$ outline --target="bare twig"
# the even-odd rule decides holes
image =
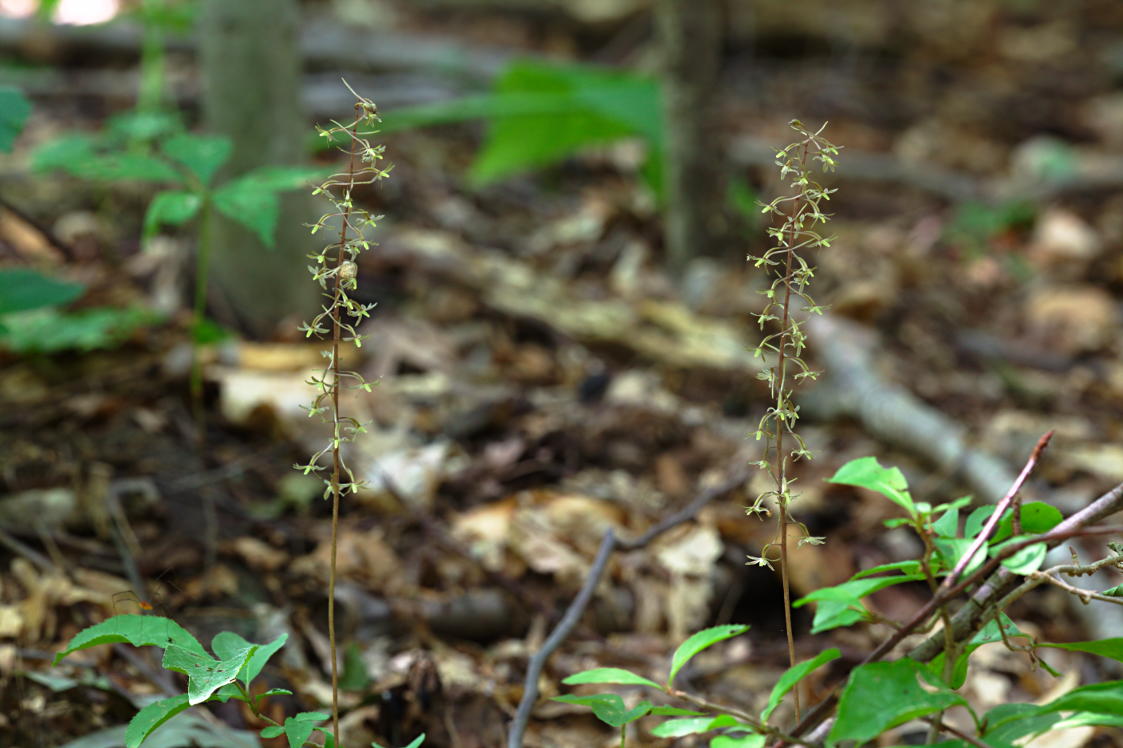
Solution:
[[[538,695],[538,679],[549,657],[562,643],[579,620],[591,599],[592,593],[598,583],[611,554],[617,547],[632,550],[643,547],[663,533],[691,519],[711,501],[732,491],[744,484],[749,474],[743,460],[737,460],[737,465],[726,480],[701,492],[692,502],[678,512],[665,519],[634,540],[618,540],[611,529],[606,531],[599,550],[582,587],[557,625],[539,650],[529,661],[526,675],[523,695],[509,731],[507,744],[508,748],[521,748],[523,737]]]
[[[954,586],[959,577],[975,555],[988,541],[993,535],[1002,516],[1010,505],[1014,505],[1014,515],[1017,519],[1018,511],[1016,497],[1035,466],[1054,433],[1051,429],[1040,438],[1023,468],[1005,495],[996,506],[990,517],[967,551],[940,585],[941,590],[946,590]],[[1020,522],[1014,526],[1020,528]],[[1015,535],[1020,533],[1015,531]]]
[[[548,658],[565,639],[577,623],[584,612],[601,577],[608,560],[616,546],[616,537],[610,528],[605,534],[597,554],[583,586],[541,648],[529,661],[525,681],[524,692],[515,716],[511,723],[507,744],[508,748],[521,748],[523,736],[538,695],[538,680]]]

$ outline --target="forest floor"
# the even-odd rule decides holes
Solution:
[[[718,700],[756,708],[786,665],[780,585],[774,572],[744,563],[775,539],[775,524],[744,515],[769,478],[747,469],[760,446],[750,437],[768,401],[752,354],[763,279],[743,258],[765,249],[762,225],[749,226],[737,251],[696,262],[678,285],[663,274],[659,214],[630,164],[633,145],[610,146],[541,173],[470,189],[463,172],[479,142],[477,128],[453,127],[386,135],[393,180],[360,198],[387,217],[359,271],[365,300],[378,301],[367,346],[350,362],[379,388],[344,405],[370,428],[350,458],[371,486],[343,508],[340,547],[341,640],[346,643],[344,722],[351,735],[399,746],[425,730],[431,746],[498,747],[521,696],[527,662],[580,588],[605,529],[635,538],[720,483],[734,485],[649,545],[614,555],[589,613],[551,661],[541,685],[543,698],[565,692],[562,677],[595,665],[624,667],[659,679],[675,646],[691,631],[716,623],[751,623],[750,633],[685,671],[684,683]],[[796,597],[870,566],[916,555],[916,540],[882,526],[895,507],[872,495],[824,482],[846,460],[870,454],[905,471],[917,499],[939,503],[970,493],[992,501],[1046,430],[1057,435],[1025,494],[1071,512],[1123,479],[1123,108],[1119,34],[1123,8],[1114,3],[944,3],[946,14],[894,14],[891,3],[869,2],[843,28],[788,18],[778,3],[761,3],[755,31],[733,28],[724,59],[721,107],[726,136],[786,145],[788,119],[830,120],[828,137],[844,147],[829,231],[838,240],[818,256],[814,295],[843,332],[812,334],[808,357],[827,377],[809,391],[801,431],[817,459],[798,465],[797,518],[827,543],[795,550],[791,579]],[[290,634],[272,683],[297,692],[270,704],[274,716],[330,703],[325,608],[330,508],[318,481],[291,469],[317,449],[324,431],[298,411],[312,396],[304,381],[320,355],[294,331],[267,343],[232,340],[209,348],[201,424],[193,414],[185,368],[189,335],[185,312],[104,351],[0,357],[0,732],[2,745],[49,746],[128,721],[135,697],[170,687],[149,661],[117,645],[50,669],[51,654],[79,629],[116,612],[168,614],[204,640],[227,628],[258,642]],[[134,191],[108,198],[68,182],[64,203],[23,206],[45,223],[79,225],[66,271],[91,288],[85,304],[150,300],[167,280],[136,251],[144,197]],[[401,27],[531,51],[602,51],[599,61],[634,61],[649,51],[630,14],[600,26],[513,13],[428,13],[398,8]],[[1089,638],[1123,626],[1109,609],[1084,616],[1062,595],[1045,589],[1010,611],[1021,628],[1057,642]],[[971,698],[984,705],[1045,697],[1059,686],[1051,677],[1002,651],[982,652]],[[870,382],[911,392],[913,412],[886,416],[871,403],[840,407],[848,383],[830,379],[830,357],[861,339]],[[543,700],[531,724],[526,745],[608,746],[619,739],[584,710]],[[801,607],[794,616],[801,659],[835,645],[852,661],[887,634],[884,623],[809,635],[811,614]],[[0,236],[2,263],[21,264],[53,252],[7,215]],[[872,598],[878,615],[901,620],[923,603],[927,589],[901,584]],[[765,200],[781,188],[769,165],[749,165],[738,174]],[[1087,682],[1112,673],[1072,657],[1053,663]],[[940,413],[937,437],[919,440],[906,422]],[[992,457],[990,474],[964,474],[967,453]],[[1064,745],[1121,744],[1118,731]],[[215,712],[226,724],[247,725],[230,706]],[[638,733],[629,745],[669,745]]]

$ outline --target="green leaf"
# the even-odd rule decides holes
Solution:
[[[920,562],[915,560],[904,560],[906,561],[893,562],[880,565],[855,573],[850,580],[856,580],[889,571],[899,571],[907,575],[911,578],[919,580],[923,578]]]
[[[872,593],[888,587],[924,578],[920,575],[896,575],[883,577],[868,577],[860,579],[854,579],[830,587],[820,588],[794,602],[792,607],[800,607],[810,602],[830,600],[841,601],[856,601]]]
[[[955,538],[958,533],[958,524],[959,516],[958,507],[953,507],[946,510],[937,520],[932,523],[932,530],[939,536],[947,538]]]
[[[1017,574],[1026,575],[1038,570],[1044,562],[1047,554],[1047,547],[1045,543],[1034,543],[1016,552],[1009,557],[1001,561],[1001,565]],[[1002,543],[992,546],[990,552],[992,556],[1000,553],[1009,545],[1027,540],[1027,536],[1019,536]]]
[[[163,142],[162,149],[168,157],[187,168],[199,181],[204,186],[209,185],[217,172],[227,160],[232,150],[232,144],[229,138],[221,136],[208,136],[183,133],[169,138]]]
[[[315,730],[318,724],[330,718],[330,715],[320,712],[303,712],[292,717],[288,717],[281,728],[265,728],[260,735],[270,738],[279,737],[282,733],[287,737],[290,748],[301,748]]]
[[[178,714],[189,708],[190,704],[186,693],[157,701],[147,705],[139,710],[129,722],[125,735],[125,748],[137,748],[159,727]]]
[[[832,648],[824,651],[812,659],[798,664],[788,669],[777,682],[772,691],[767,705],[761,714],[761,720],[767,722],[768,718],[781,702],[784,696],[801,680],[817,668],[826,663],[832,661],[840,656],[840,650]]]
[[[78,176],[105,181],[141,181],[181,183],[182,176],[170,165],[159,159],[137,153],[118,153],[99,156],[89,161],[76,165],[68,171]]]
[[[570,676],[563,680],[564,684],[568,685],[591,684],[595,683],[604,684],[621,684],[649,686],[661,690],[661,686],[653,681],[620,668],[599,668],[583,671]]]
[[[738,736],[723,735],[715,737],[710,743],[710,748],[763,748],[766,742],[766,736],[755,734],[747,734]]]
[[[11,152],[15,140],[22,130],[31,110],[31,103],[18,89],[8,86],[0,86],[0,152]]]
[[[954,689],[962,687],[966,680],[970,655],[983,644],[998,642],[1003,640],[1002,631],[999,630],[999,623],[992,618],[975,634],[967,645],[958,655],[949,685]],[[945,653],[941,651],[926,667],[933,678],[944,679],[944,671]],[[1004,614],[999,614],[999,620],[1008,638],[1024,635],[1012,620]]]
[[[238,675],[238,679],[249,689],[251,683],[260,673],[269,660],[287,641],[287,633],[282,633],[270,643],[263,645],[256,645],[249,642],[234,632],[224,631],[216,635],[212,640],[212,649],[219,659],[227,660],[237,657],[239,651],[249,647],[255,647],[254,651]]]
[[[554,701],[590,707],[596,717],[610,726],[618,728],[645,715],[652,709],[653,705],[650,701],[642,701],[633,708],[628,709],[619,695],[615,694],[591,694],[582,696],[569,695],[554,697]]]
[[[858,667],[851,674],[839,702],[837,719],[829,734],[830,741],[853,740],[860,742],[870,740],[892,727],[922,716],[940,711],[954,705],[967,703],[962,697],[945,687],[931,693],[920,686],[918,679],[925,667],[914,660],[904,659],[893,662],[876,662]]]
[[[695,713],[691,716],[678,719],[668,720],[654,727],[651,731],[652,735],[659,737],[672,738],[701,733],[724,727],[737,726],[743,724],[730,715],[720,715],[716,717]],[[652,710],[653,714],[658,713],[657,708]]]
[[[144,239],[149,239],[156,234],[161,224],[180,226],[194,218],[203,204],[202,198],[195,193],[183,191],[164,191],[157,194],[150,203],[144,219]]]
[[[907,480],[898,468],[882,468],[875,457],[866,457],[852,460],[839,468],[829,481],[833,483],[863,487],[880,493],[906,510],[911,517],[917,514],[915,505],[908,491]]]
[[[1051,505],[1043,502],[1030,502],[1021,506],[1020,511],[1021,529],[1024,534],[1039,534],[1049,531],[1063,520],[1063,516],[1059,510]],[[990,542],[994,543],[1003,541],[1012,534],[1012,510],[1007,510],[999,522],[997,531]]]
[[[662,146],[662,120],[660,91],[655,81],[629,73],[586,66],[565,66],[532,62],[515,62],[498,78],[491,122],[484,146],[471,170],[472,180],[481,185],[514,173],[555,163],[586,146],[632,136],[641,136],[658,151]]]
[[[409,743],[405,748],[419,748],[423,743],[427,734],[423,733]]]
[[[57,665],[62,659],[73,652],[109,643],[127,643],[137,647],[144,646],[154,646],[165,648],[172,646],[183,651],[207,657],[205,649],[191,634],[174,621],[159,616],[119,615],[84,629],[74,636],[64,649],[55,656],[53,664]]]
[[[936,537],[933,541],[945,568],[952,569],[969,550],[975,541],[970,538],[954,538]],[[982,564],[987,558],[987,546],[982,546],[975,551],[972,558],[963,571],[962,575],[970,574]]]
[[[306,188],[312,183],[317,183],[321,182],[333,173],[333,169],[310,165],[308,166],[267,166],[256,169],[240,177],[239,181],[243,181],[265,191],[274,192],[282,192]]]
[[[1116,637],[1101,640],[1067,643],[1041,643],[1039,646],[1087,653],[1109,658],[1123,663],[1123,638]]]
[[[20,268],[0,270],[0,315],[69,303],[80,296],[84,290],[84,285],[55,280],[32,270]]]
[[[275,232],[280,210],[280,202],[275,192],[263,190],[254,182],[244,177],[230,182],[216,190],[213,195],[214,205],[220,212],[244,226],[256,234],[265,246],[271,248],[275,246]]]
[[[861,602],[855,599],[849,600],[825,600],[817,603],[811,632],[817,634],[836,628],[850,626],[856,623],[870,620],[870,613]]]
[[[192,705],[204,702],[221,687],[234,681],[259,645],[248,645],[243,647],[236,647],[228,651],[228,656],[219,661],[205,653],[200,653],[173,645],[167,646],[162,664],[165,669],[183,673],[188,676],[188,691],[189,701]]]
[[[105,132],[109,137],[102,140],[120,146],[138,142],[151,142],[182,129],[182,124],[178,115],[170,111],[144,111],[130,110],[109,118],[105,125]]]
[[[32,151],[30,162],[33,170],[38,171],[49,171],[57,169],[73,173],[76,166],[95,161],[97,157],[94,150],[94,140],[91,136],[80,134],[70,134],[42,144]]]
[[[672,686],[676,675],[687,662],[700,652],[714,644],[744,633],[749,629],[749,625],[721,625],[702,630],[692,635],[677,648],[672,657],[671,667],[667,682],[668,687]]]
[[[68,349],[91,350],[111,347],[129,336],[133,331],[158,319],[158,315],[146,309],[91,308],[67,314],[50,308],[20,313],[6,317],[6,329],[0,336],[0,344],[18,353],[52,353]]]

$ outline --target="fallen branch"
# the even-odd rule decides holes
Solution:
[[[721,483],[704,490],[686,507],[662,521],[634,540],[618,540],[611,529],[606,531],[596,557],[579,592],[538,652],[533,655],[528,664],[523,695],[508,734],[507,748],[521,748],[524,734],[538,695],[538,680],[549,657],[565,640],[585,611],[612,553],[617,547],[632,550],[643,547],[668,530],[693,519],[701,509],[715,499],[743,485],[749,476],[748,465],[739,463]]]

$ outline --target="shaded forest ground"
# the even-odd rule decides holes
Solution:
[[[433,745],[498,746],[520,692],[526,661],[578,589],[605,527],[638,535],[756,458],[750,434],[766,403],[750,354],[762,280],[742,260],[763,248],[763,227],[749,225],[737,254],[696,262],[679,290],[662,274],[659,214],[635,176],[633,146],[608,147],[545,172],[473,191],[462,177],[480,132],[463,126],[384,137],[395,176],[361,198],[387,218],[361,271],[363,296],[378,303],[368,353],[354,364],[381,386],[353,408],[374,425],[353,458],[376,486],[345,511],[341,561],[344,640],[354,644],[346,724],[382,741],[402,741],[425,729]],[[892,510],[868,496],[822,483],[841,462],[871,453],[906,470],[918,499],[940,501],[986,490],[962,472],[965,454],[986,454],[1015,471],[1043,431],[1058,430],[1032,493],[1070,511],[1123,478],[1120,294],[1123,290],[1123,97],[1123,7],[1114,2],[929,3],[926,10],[877,2],[798,11],[762,1],[750,22],[732,13],[722,72],[721,120],[730,142],[788,143],[787,120],[830,121],[830,138],[844,147],[830,251],[819,255],[816,297],[873,338],[869,375],[905,388],[948,419],[946,460],[869,414],[836,407],[838,381],[808,395],[804,433],[818,459],[799,468],[798,517],[829,543],[797,552],[793,579],[797,595],[915,551],[908,538],[880,526]],[[318,485],[291,471],[320,437],[296,407],[310,398],[303,381],[319,355],[297,339],[217,345],[208,363],[204,449],[200,449],[186,391],[186,318],[173,318],[106,352],[0,358],[0,525],[9,541],[3,553],[0,708],[19,745],[54,745],[131,715],[121,691],[159,691],[151,666],[115,648],[67,675],[105,674],[109,690],[74,688],[53,694],[50,680],[12,674],[18,667],[51,676],[46,654],[83,626],[114,612],[135,612],[141,597],[204,637],[230,627],[257,641],[290,630],[283,671],[275,674],[310,708],[327,695],[324,622],[327,514]],[[785,663],[778,582],[769,571],[743,566],[774,532],[742,511],[766,484],[754,476],[648,548],[617,554],[591,614],[550,665],[544,696],[567,674],[599,663],[656,673],[683,634],[710,622],[752,623],[746,643],[690,671],[691,685],[740,704],[762,699]],[[25,210],[63,233],[76,254],[64,269],[92,288],[83,303],[128,303],[187,282],[187,266],[160,266],[136,251],[146,195],[129,189],[97,194],[77,182],[17,180]],[[402,33],[433,32],[459,42],[641,64],[651,52],[646,21],[626,5],[596,24],[561,12],[449,11],[434,3],[396,9]],[[1061,596],[1044,591],[1011,612],[1021,626],[1059,642],[1102,634]],[[986,703],[1041,697],[1055,686],[1048,676],[996,654],[974,698]],[[612,744],[591,716],[546,703],[537,711],[528,745]],[[797,646],[804,656],[835,645],[850,655],[866,650],[878,631],[844,629],[813,638],[801,608]],[[6,264],[50,256],[52,251],[6,214],[0,248]],[[106,114],[96,102],[46,100],[35,114],[43,125]],[[924,590],[901,586],[875,597],[880,615],[900,619],[920,603]],[[779,188],[770,167],[745,158],[739,174],[765,199]],[[850,339],[826,334],[813,339],[809,357],[827,367],[831,346]],[[1096,610],[1097,624],[1119,633],[1120,621]],[[1106,676],[1086,665],[1085,681]]]

